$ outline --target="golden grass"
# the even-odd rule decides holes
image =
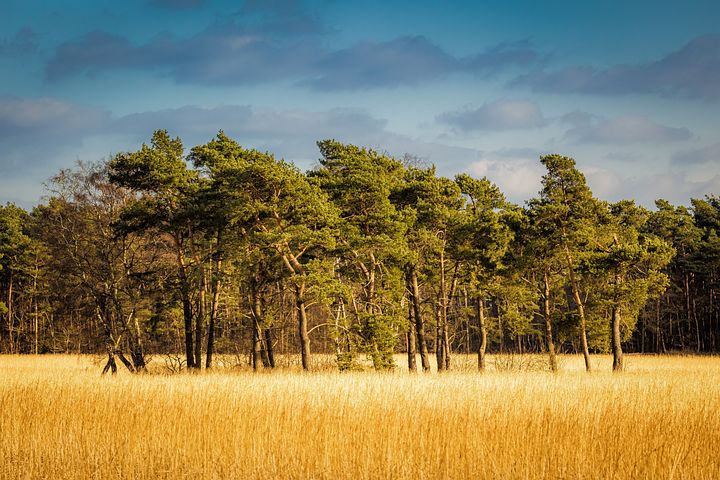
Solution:
[[[603,372],[584,374],[580,357],[562,357],[563,372],[556,375],[538,371],[473,373],[466,371],[437,375],[408,375],[403,368],[392,374],[357,373],[349,374],[328,373],[302,374],[288,370],[257,375],[244,371],[194,375],[101,376],[91,357],[54,356],[38,357],[0,356],[0,478],[104,479],[311,478],[424,479],[461,478],[720,478],[720,358],[707,357],[628,357],[628,372],[611,375],[607,356],[594,359]],[[457,366],[471,365],[474,359],[455,356]]]

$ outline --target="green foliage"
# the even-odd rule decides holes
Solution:
[[[393,355],[416,319],[408,285],[417,278],[419,307],[427,347],[474,350],[479,346],[480,316],[475,306],[482,305],[491,344],[541,347],[545,341],[545,296],[555,338],[561,351],[579,347],[580,311],[584,311],[588,342],[595,351],[607,351],[610,312],[621,311],[623,341],[637,341],[638,324],[656,347],[686,348],[690,336],[699,349],[703,344],[700,334],[715,329],[720,272],[720,200],[714,196],[691,200],[692,209],[659,200],[653,213],[628,201],[610,204],[595,199],[572,158],[552,154],[539,159],[546,169],[540,194],[523,208],[510,204],[492,181],[460,173],[453,180],[438,175],[436,169],[403,162],[374,150],[329,140],[318,142],[321,156],[318,166],[307,173],[267,152],[246,148],[220,131],[215,138],[186,152],[180,140],[159,129],[139,150],[115,155],[107,165],[59,173],[53,180],[53,197],[30,214],[12,205],[0,207],[0,313],[4,339],[32,315],[67,319],[108,317],[110,336],[125,335],[133,326],[127,319],[138,318],[137,337],[149,342],[181,344],[180,331],[204,339],[213,286],[220,284],[218,318],[223,336],[229,332],[248,341],[250,317],[264,330],[262,341],[292,344],[303,329],[335,352],[340,370],[358,369],[358,357],[367,355],[376,369],[393,368]],[[8,300],[11,278],[17,301]],[[218,343],[230,349],[227,337]],[[253,318],[252,305],[262,312]]]

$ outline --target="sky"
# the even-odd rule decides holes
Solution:
[[[318,164],[316,141],[329,138],[375,149],[400,158],[409,153],[447,177],[464,172],[496,182],[510,200],[519,203],[537,195],[543,170],[538,157],[554,152],[575,158],[597,197],[611,201],[630,198],[650,208],[658,197],[680,204],[720,191],[720,1],[609,0],[600,2],[570,0],[470,1],[210,0],[44,0],[3,0],[0,6],[0,200],[30,208],[48,194],[44,184],[62,168],[72,168],[77,161],[100,161],[120,152],[137,150],[159,128],[181,138],[187,148],[210,141],[221,129],[244,146],[274,153],[305,170]]]

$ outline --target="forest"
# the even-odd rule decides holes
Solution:
[[[314,354],[332,355],[339,370],[399,368],[392,355],[406,352],[409,371],[428,370],[433,355],[440,371],[453,369],[453,354],[477,354],[477,369],[484,370],[489,352],[546,353],[548,370],[558,370],[557,353],[582,353],[588,371],[592,353],[613,353],[613,370],[623,370],[623,353],[716,352],[720,349],[720,309],[716,303],[720,266],[720,197],[691,198],[687,207],[658,199],[651,210],[627,200],[611,203],[595,198],[572,158],[553,154],[539,158],[546,170],[538,196],[521,205],[511,204],[489,179],[462,174],[447,179],[416,157],[394,158],[381,152],[331,140],[318,141],[319,161],[307,172],[268,153],[245,148],[221,132],[208,143],[187,149],[179,139],[160,129],[139,150],[59,172],[47,181],[47,197],[30,211],[11,204],[0,207],[0,353],[92,353],[105,355],[103,373],[121,368],[141,373],[153,355],[176,359],[178,370],[211,369],[218,354],[234,354],[257,370],[275,367],[280,354],[300,355],[303,370],[313,370]]]

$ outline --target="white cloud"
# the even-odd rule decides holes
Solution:
[[[468,173],[474,176],[480,177],[484,176],[498,185],[509,200],[520,203],[530,198],[537,196],[541,186],[541,178],[544,173],[544,169],[538,160],[539,152],[528,149],[513,149],[486,153],[481,160],[471,163],[467,168]]]

